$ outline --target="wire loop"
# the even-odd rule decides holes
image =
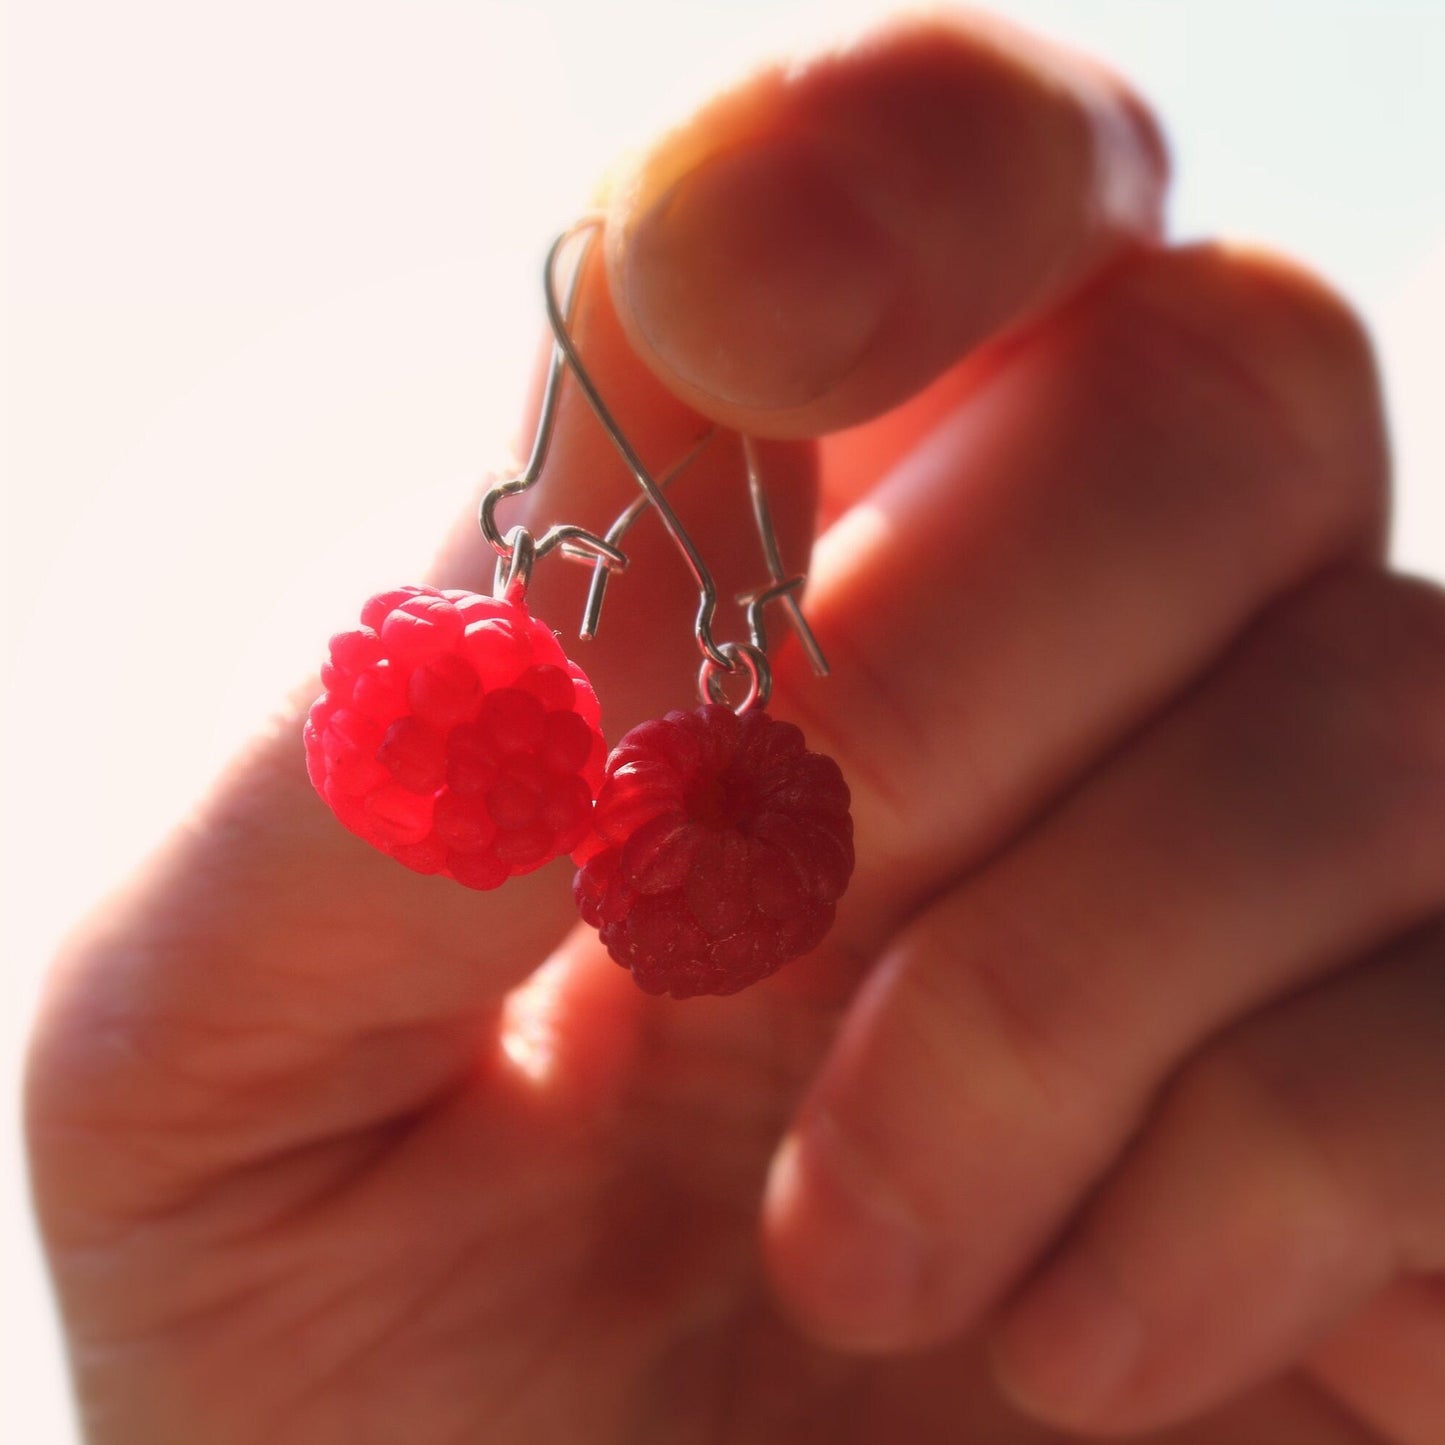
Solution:
[[[719,596],[711,571],[668,500],[667,489],[720,433],[708,426],[685,455],[658,478],[653,477],[617,423],[577,351],[570,330],[583,271],[602,226],[601,216],[586,216],[558,237],[549,249],[543,271],[545,307],[554,342],[529,459],[520,471],[491,485],[481,499],[477,518],[484,537],[497,555],[495,589],[500,597],[521,598],[537,561],[552,551],[592,566],[593,575],[579,631],[583,639],[595,636],[609,576],[628,569],[628,557],[619,544],[648,507],[656,512],[691,573],[699,595],[693,630],[702,658],[698,687],[705,701],[723,702],[723,678],[746,675],[749,689],[737,712],[766,705],[771,689],[764,613],[769,602],[781,602],[815,672],[826,676],[828,665],[797,599],[806,579],[784,569],[754,444],[749,437],[740,437],[743,466],[769,584],[737,599],[746,611],[749,642],[719,641],[713,632]],[[616,518],[604,536],[572,524],[553,525],[538,538],[521,526],[502,532],[496,513],[501,502],[529,490],[540,478],[553,437],[562,382],[568,371],[638,486],[641,494]],[[575,239],[580,243],[565,288],[558,288],[560,258]]]
[[[517,526],[509,530],[505,538],[506,551],[498,555],[494,575],[493,593],[495,597],[513,604],[521,602],[529,585],[539,549],[531,533],[525,527]]]
[[[727,665],[719,667],[710,657],[703,657],[699,673],[699,692],[704,701],[731,706],[739,716],[753,709],[765,707],[771,695],[771,669],[764,652],[750,644],[726,641],[719,648],[727,660]],[[735,705],[727,703],[723,682],[724,677],[746,675],[749,689],[743,699]]]

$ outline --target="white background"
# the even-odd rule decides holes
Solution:
[[[727,76],[787,42],[853,25],[880,5],[635,0],[621,5],[423,0],[13,0],[7,32],[7,450],[4,597],[5,946],[0,956],[0,1090],[6,1101],[0,1172],[1,1433],[19,1445],[61,1445],[72,1438],[59,1352],[25,1203],[13,1099],[22,1039],[46,956],[66,924],[153,839],[357,597],[420,566],[437,531],[509,433],[533,347],[540,248],[583,205],[600,170]],[[1098,52],[1134,78],[1162,110],[1178,162],[1175,233],[1244,235],[1301,254],[1351,294],[1373,323],[1386,367],[1401,476],[1395,549],[1404,564],[1445,577],[1445,3],[1185,0],[1019,0],[998,9]]]

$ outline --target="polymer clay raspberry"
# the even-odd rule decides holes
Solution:
[[[517,602],[414,585],[375,596],[362,609],[360,627],[334,636],[321,676],[325,691],[310,710],[305,730],[306,761],[312,783],[346,827],[415,872],[447,876],[468,887],[487,890],[573,850],[585,838],[606,755],[595,694],[582,670],[568,660],[551,631]]]
[[[617,963],[629,969],[644,992],[682,997],[735,993],[817,946],[828,931],[854,865],[849,790],[835,761],[807,750],[800,729],[755,710],[738,716],[724,706],[709,704],[690,712],[675,711],[629,731],[608,759],[588,841],[573,855],[581,865],[573,887],[577,905]]]

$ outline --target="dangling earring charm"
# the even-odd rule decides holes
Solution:
[[[528,613],[523,600],[409,586],[373,597],[362,610],[360,627],[334,636],[322,675],[325,691],[310,710],[305,730],[307,765],[312,783],[345,826],[402,864],[423,874],[441,874],[471,888],[490,889],[573,850],[585,836],[605,754],[597,700],[583,671],[568,660],[551,631]]]
[[[629,969],[644,991],[681,997],[737,992],[819,945],[833,923],[835,905],[847,886],[854,862],[849,791],[834,760],[806,750],[800,729],[755,709],[738,714],[712,703],[643,723],[625,736],[608,760],[590,838],[576,856],[583,863],[573,886],[580,913],[596,929],[614,961]]]
[[[554,526],[538,541],[522,526],[501,534],[494,517],[497,503],[530,487],[540,477],[562,374],[560,352],[550,367],[537,444],[523,473],[489,488],[481,503],[479,525],[497,558],[492,596],[415,585],[376,595],[363,607],[359,627],[334,636],[321,678],[325,690],[310,709],[303,735],[310,780],[344,826],[407,867],[486,891],[573,851],[585,838],[606,755],[596,695],[585,673],[565,655],[551,629],[530,615],[524,600],[534,565],[550,551],[609,570],[625,568],[627,559],[614,545],[578,526]],[[552,281],[554,247],[546,268],[549,316],[561,332],[576,295],[576,273],[564,305],[557,303]]]

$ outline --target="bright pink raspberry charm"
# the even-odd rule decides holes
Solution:
[[[676,997],[735,993],[817,946],[829,930],[854,866],[849,790],[835,761],[807,750],[800,729],[755,710],[738,716],[724,706],[711,704],[644,723],[626,735],[608,759],[589,838],[574,855],[581,866],[573,887],[578,906],[617,963],[630,969],[643,991]]]
[[[469,593],[412,586],[374,596],[362,610],[360,627],[334,636],[321,676],[325,691],[311,708],[304,733],[308,771],[314,786],[346,827],[414,871],[448,877],[471,888],[489,889],[571,851],[585,838],[606,755],[595,694],[583,671],[568,660],[551,631],[517,603]]]

